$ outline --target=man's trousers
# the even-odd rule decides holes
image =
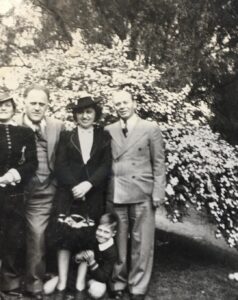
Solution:
[[[118,260],[114,268],[111,284],[111,289],[115,291],[118,290],[124,290],[127,286],[131,294],[145,294],[147,291],[152,271],[153,264],[154,246],[155,216],[155,212],[150,201],[146,201],[136,204],[114,205],[114,209],[119,218],[119,225],[116,239],[118,250]]]
[[[45,273],[46,266],[45,265],[45,232],[48,225],[49,220],[56,188],[54,184],[46,184],[48,185],[41,184],[39,181],[34,183],[34,185],[29,187],[29,193],[26,202],[25,216],[26,220],[26,249],[27,247],[26,256],[26,285],[25,287],[28,292],[34,293],[41,292],[43,287],[43,283],[42,280]]]

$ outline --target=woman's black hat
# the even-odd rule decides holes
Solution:
[[[74,99],[70,99],[70,103],[67,106],[67,108],[73,110],[73,111],[78,110],[79,110],[90,107],[96,108],[97,107],[97,103],[94,101],[92,97],[88,96],[84,97],[79,97]]]
[[[70,99],[70,103],[67,105],[67,109],[72,112],[75,120],[75,114],[85,109],[86,108],[92,107],[95,110],[96,114],[95,121],[98,121],[100,118],[102,113],[102,109],[98,104],[99,101],[95,101],[91,96],[86,96],[82,97],[78,97],[73,99]]]

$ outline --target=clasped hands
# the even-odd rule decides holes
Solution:
[[[92,188],[92,184],[88,181],[84,181],[80,183],[72,188],[72,191],[74,199],[76,199],[81,198],[81,199],[85,197],[86,193]]]
[[[83,262],[81,261],[86,261],[89,265],[93,263],[95,259],[95,256],[93,251],[91,250],[85,250],[75,255],[75,262],[78,263]]]
[[[5,173],[4,175],[0,177],[0,187],[7,187],[5,186],[10,185],[15,186],[16,184],[16,182],[14,180],[14,176],[10,173]]]

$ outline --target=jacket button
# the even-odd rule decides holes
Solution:
[[[134,179],[135,177],[133,174],[132,178]]]
[[[140,151],[143,149],[139,148],[137,149]]]

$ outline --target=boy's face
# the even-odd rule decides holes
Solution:
[[[115,236],[115,231],[113,231],[111,227],[109,225],[105,224],[100,224],[102,225],[98,225],[96,232],[96,238],[99,244],[105,243],[106,242],[111,238]]]

